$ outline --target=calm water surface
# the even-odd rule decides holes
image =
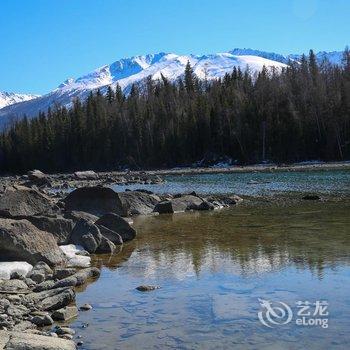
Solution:
[[[120,253],[110,257],[96,257],[93,263],[103,269],[99,281],[87,286],[84,292],[77,295],[77,304],[88,302],[95,306],[92,311],[80,313],[79,317],[72,325],[82,337],[85,349],[348,349],[350,342],[350,202],[340,203],[306,203],[298,206],[258,208],[237,207],[213,212],[177,214],[135,219],[135,227],[139,230],[137,239],[125,245]],[[294,317],[290,323],[269,328],[260,323],[258,316],[260,309],[259,298],[272,301],[280,301],[289,305],[294,313],[298,312],[296,301],[328,300],[329,327],[311,326],[296,326]],[[145,294],[134,289],[141,284],[158,285],[162,288]],[[82,322],[89,322],[89,327],[81,329]]]

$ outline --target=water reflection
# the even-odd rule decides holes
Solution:
[[[256,208],[237,207],[232,209],[205,213],[188,213],[135,219],[135,225],[139,233],[137,239],[125,245],[119,255],[94,257],[94,264],[103,268],[99,281],[88,286],[84,293],[78,294],[78,303],[91,302],[95,309],[89,313],[83,313],[73,325],[82,336],[87,349],[136,349],[306,349],[317,349],[324,348],[345,349],[350,340],[348,314],[350,310],[350,301],[346,287],[350,283],[349,256],[350,203],[303,203],[303,206]],[[298,300],[330,300],[330,329],[314,328],[301,328],[293,324],[270,330],[260,324],[257,318],[258,298],[283,301],[292,305]],[[162,289],[149,293],[141,293],[135,290],[136,286],[147,283],[161,285]],[[81,322],[89,322],[89,331],[79,329]]]
[[[335,268],[340,264],[349,264],[350,232],[350,204],[320,203],[307,203],[302,205],[284,208],[273,207],[265,208],[251,208],[237,207],[232,209],[203,213],[196,212],[152,217],[140,217],[135,220],[135,226],[139,233],[137,240],[125,245],[121,254],[95,257],[94,264],[100,267],[104,265],[114,269],[132,256],[139,259],[139,264],[133,263],[130,272],[141,277],[159,277],[170,274],[179,279],[194,274],[198,277],[201,272],[216,272],[223,271],[246,275],[275,271],[292,265],[298,269],[308,269],[322,278],[323,268]]]

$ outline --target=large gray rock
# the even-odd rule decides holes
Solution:
[[[99,277],[100,273],[99,269],[98,269],[94,267],[90,268],[86,268],[79,271],[73,275],[65,278],[56,282],[54,287],[56,288],[67,287],[73,287],[82,285],[86,283],[89,279]]]
[[[160,214],[171,213],[183,212],[187,210],[204,210],[203,199],[199,197],[192,195],[182,195],[182,196],[174,198],[173,199],[160,202],[155,206],[154,211],[160,213]]]
[[[79,180],[91,180],[98,179],[98,174],[91,170],[87,170],[89,171],[78,171],[74,173],[75,178]]]
[[[102,236],[98,227],[92,223],[82,218],[74,227],[68,239],[68,242],[71,243],[82,246],[84,249],[90,253],[94,253],[100,245]]]
[[[35,304],[39,310],[50,311],[60,309],[70,304],[75,298],[75,293],[73,289],[69,288],[56,288],[50,290],[44,291],[37,293],[32,293],[28,294],[23,297],[23,302],[29,304]]]
[[[5,292],[10,292],[8,293],[16,292],[20,292],[28,290],[28,286],[27,285],[24,281],[16,279],[12,279],[14,280],[0,280],[0,291],[4,293]]]
[[[53,337],[30,333],[20,332],[14,332],[0,331],[0,349],[9,350],[74,350],[76,349],[75,345],[73,341],[60,338]]]
[[[65,218],[72,220],[76,223],[77,222],[81,219],[84,219],[93,223],[97,220],[98,220],[98,216],[88,213],[80,211],[71,211],[65,213]]]
[[[52,314],[52,318],[57,321],[64,321],[69,320],[73,318],[78,316],[78,308],[75,306],[67,306],[63,308],[55,311]]]
[[[64,267],[66,268],[57,268],[55,269],[53,277],[56,279],[60,279],[59,280],[70,276],[76,273],[76,268],[71,268]]]
[[[47,196],[34,189],[29,188],[24,186],[15,185],[7,187],[4,193],[0,198],[0,215],[4,217],[20,217],[38,215],[45,213],[52,212],[53,203],[51,199]]]
[[[118,194],[110,188],[104,187],[85,187],[79,188],[70,193],[64,200],[65,204],[65,209],[69,211],[80,211],[85,212],[99,216],[111,212],[115,213],[119,215],[123,215],[124,213],[123,207],[120,198]]]
[[[39,327],[48,326],[52,325],[54,322],[51,316],[46,312],[36,312],[34,316],[33,314],[31,318],[30,317],[30,322],[32,322],[34,324]]]
[[[38,229],[27,220],[0,219],[0,256],[4,259],[21,261],[25,261],[33,265],[40,261],[42,261],[52,266],[62,264],[67,260],[58,246],[56,240],[52,234]]]
[[[174,213],[174,211],[172,203],[170,200],[165,200],[156,204],[154,208],[154,212],[161,214],[167,214]]]
[[[160,199],[157,195],[142,192],[134,191],[128,191],[120,193],[119,194],[123,207],[126,216],[133,215],[146,215],[152,213],[155,206],[159,201],[160,203]]]
[[[74,221],[63,217],[58,215],[52,217],[50,216],[32,216],[25,218],[35,226],[41,230],[52,233],[56,239],[58,244],[64,244],[71,232],[74,226]]]
[[[114,252],[116,248],[115,244],[110,241],[109,239],[104,236],[103,235],[99,246],[96,251],[96,253],[104,253],[109,254]]]
[[[39,170],[31,170],[33,171],[28,171],[27,175],[30,182],[38,186],[50,185],[50,180],[48,176]]]
[[[101,225],[119,234],[124,242],[134,239],[136,236],[136,232],[130,225],[127,221],[118,215],[113,213],[109,213],[104,215],[99,219],[97,220],[95,224],[97,225]]]
[[[123,244],[123,240],[122,238],[119,234],[114,231],[113,231],[102,225],[97,224],[96,226],[99,228],[101,235],[107,239],[114,244],[119,245]]]
[[[36,283],[41,283],[46,279],[49,277],[52,277],[53,273],[52,269],[45,263],[45,262],[41,261],[36,264],[35,265],[31,271],[26,276]]]

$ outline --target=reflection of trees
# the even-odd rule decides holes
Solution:
[[[97,257],[94,263],[98,266],[106,265],[111,268],[119,267],[125,260],[132,259],[132,263],[138,267],[129,271],[146,277],[159,272],[159,268],[165,274],[174,274],[180,277],[190,273],[212,272],[225,270],[245,275],[266,272],[283,268],[291,265],[300,270],[309,269],[322,279],[324,267],[334,268],[340,264],[349,264],[350,236],[348,232],[350,225],[349,211],[350,207],[349,203],[340,205],[329,203],[306,203],[302,206],[254,208],[237,207],[232,209],[205,213],[188,213],[135,219],[135,225],[139,233],[136,240],[124,245],[121,253],[110,257]]]

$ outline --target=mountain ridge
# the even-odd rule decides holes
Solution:
[[[14,100],[0,108],[0,126],[4,126],[14,119],[21,118],[24,114],[30,117],[37,115],[41,111],[45,111],[50,107],[57,105],[70,107],[74,98],[85,99],[92,90],[100,89],[104,93],[109,85],[114,88],[119,84],[124,92],[128,92],[132,84],[141,82],[149,76],[155,80],[160,79],[162,74],[171,81],[175,81],[183,75],[186,64],[190,62],[195,74],[201,79],[206,78],[210,80],[219,78],[232,71],[234,67],[239,67],[244,71],[248,66],[252,74],[261,70],[264,65],[269,69],[273,67],[278,70],[282,69],[291,60],[299,60],[302,55],[283,55],[275,53],[251,49],[242,49],[236,48],[227,52],[203,55],[180,55],[162,52],[151,54],[135,56],[118,60],[108,65],[102,66],[76,79],[72,78],[67,79],[55,89],[43,96],[31,95],[24,95],[30,97]],[[323,51],[316,54],[317,59],[321,61],[327,57],[332,64],[340,64],[343,52],[327,52]]]

